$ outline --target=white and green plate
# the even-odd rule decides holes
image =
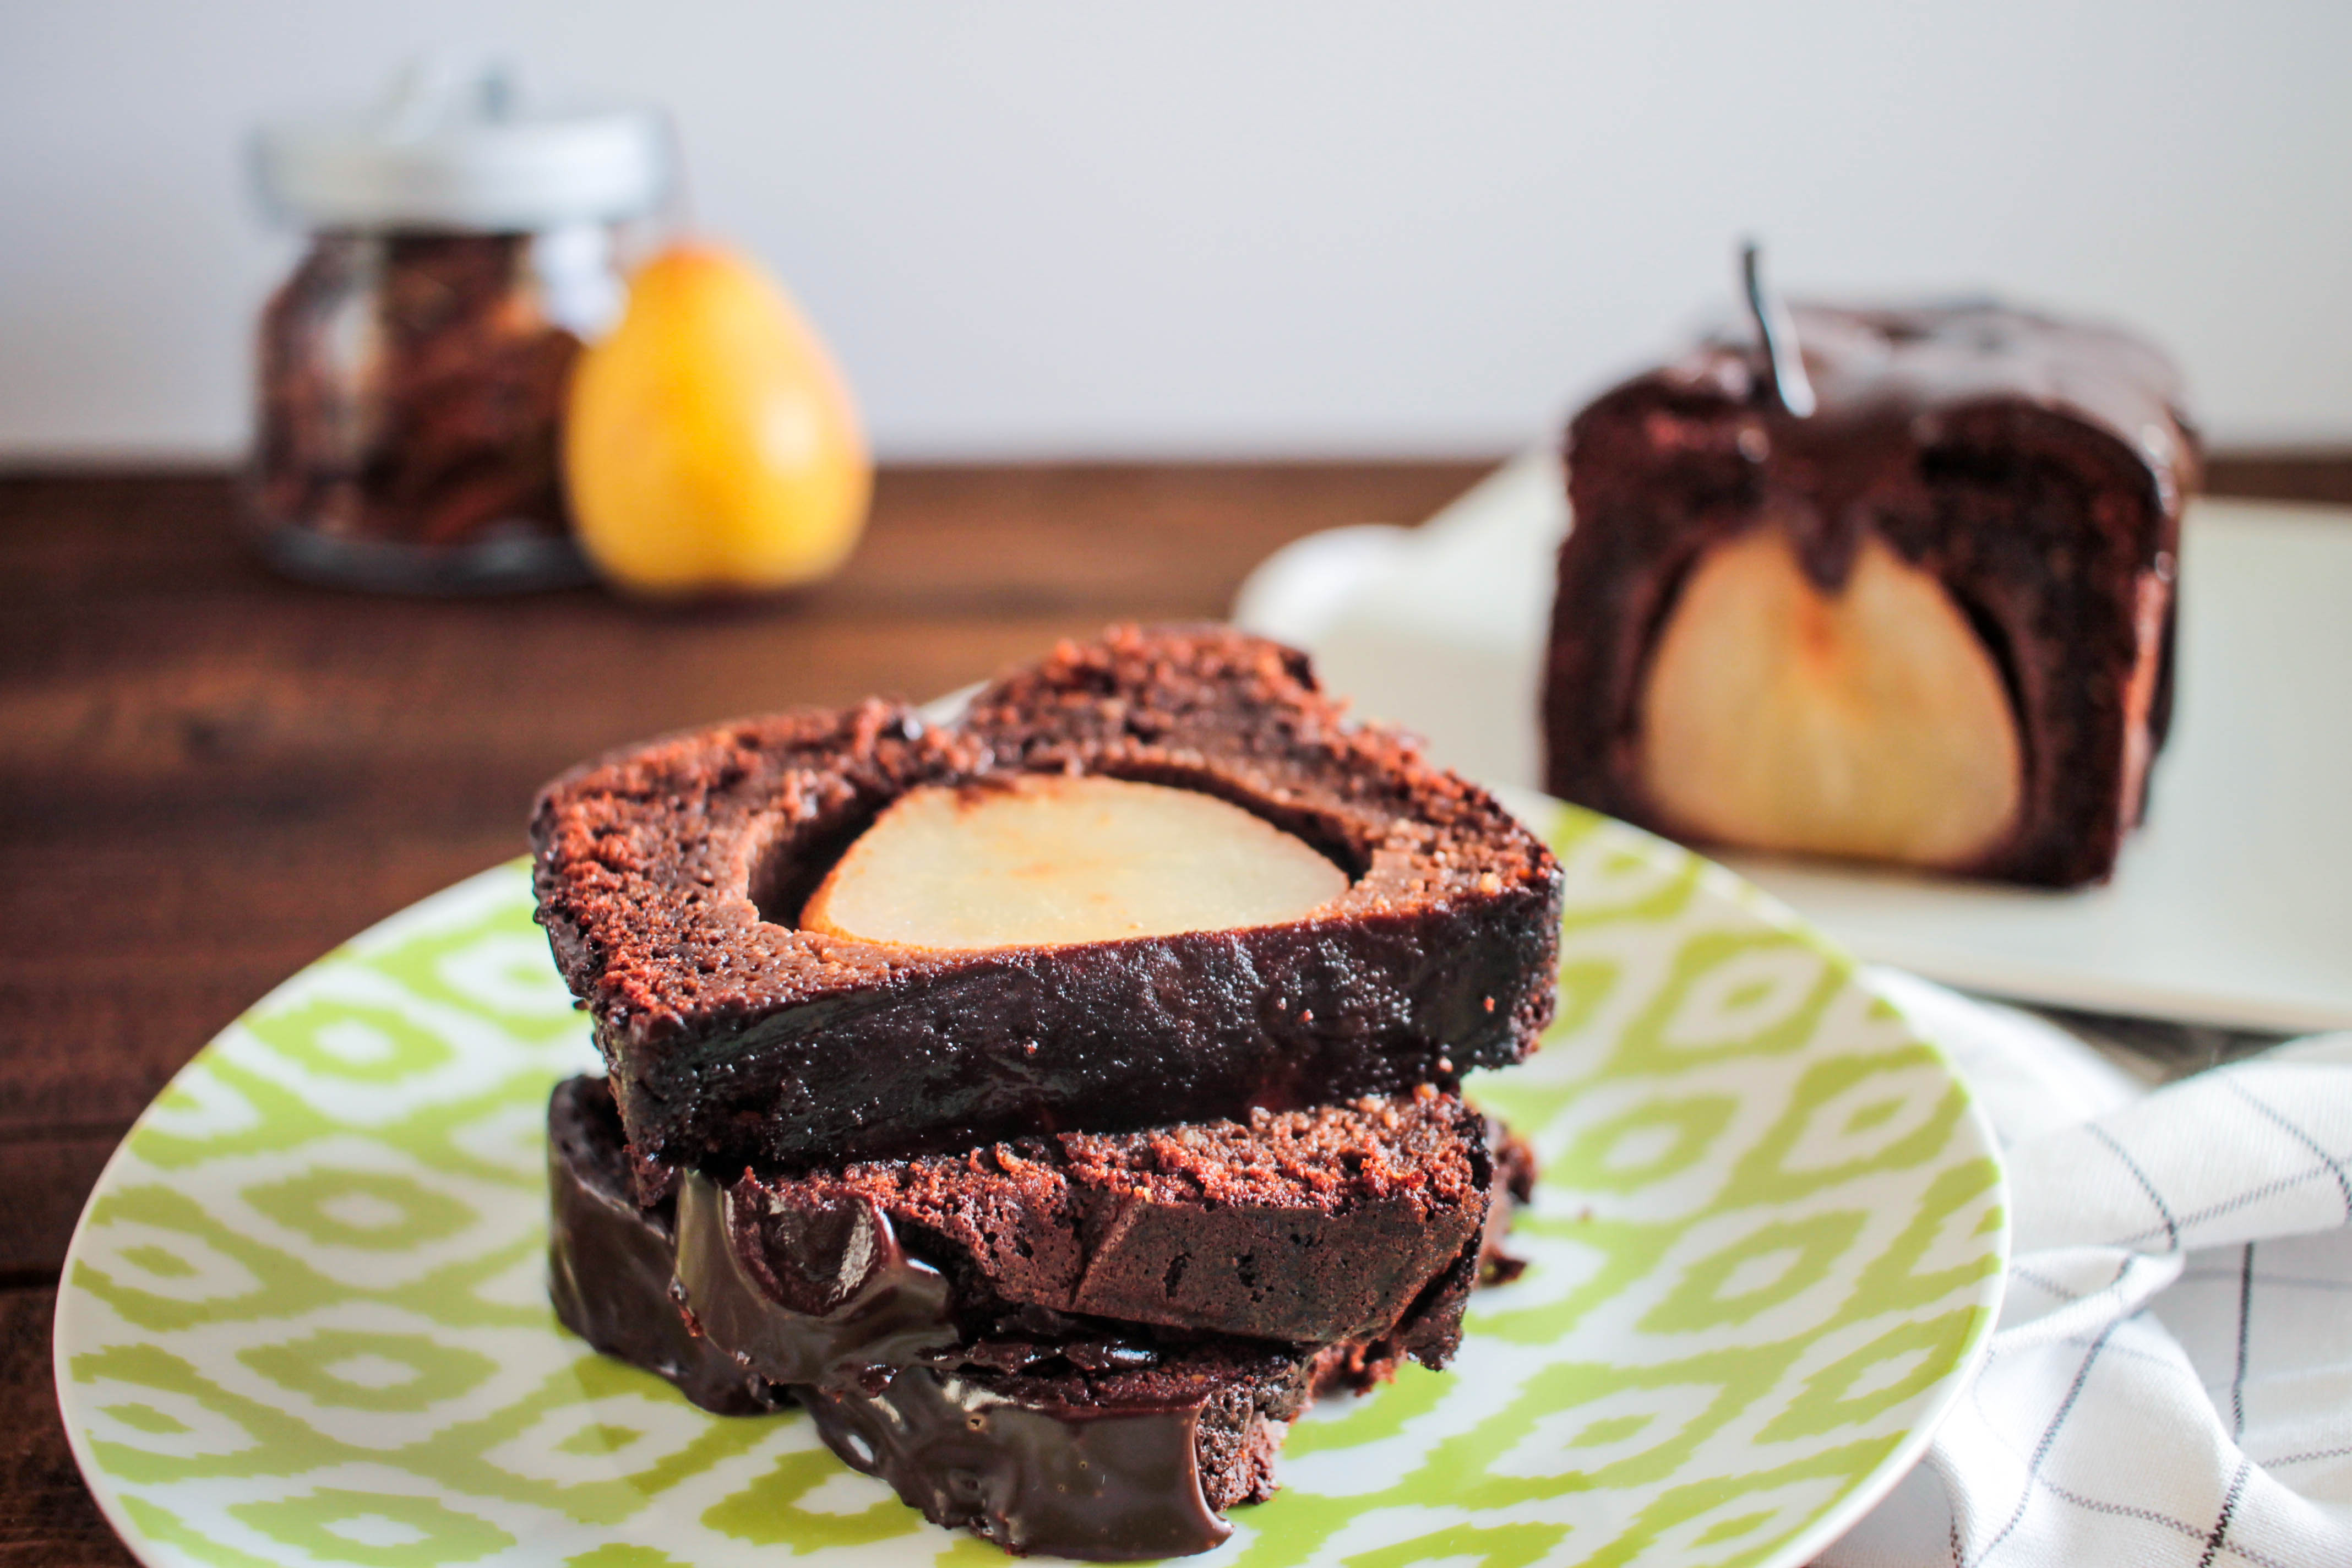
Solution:
[[[96,1498],[136,1555],[153,1566],[566,1564],[571,1568],[992,1564],[996,1549],[938,1529],[824,1451],[804,1417],[713,1418],[652,1377],[599,1357],[558,1328],[544,1297],[543,1102],[553,1079],[593,1064],[588,1039],[532,923],[526,869],[505,866],[388,920],[287,983],[201,1053],[144,1115],[105,1171],[75,1237],[57,1309],[56,1370],[67,1431]],[[1989,1134],[1947,1063],[1823,942],[1732,875],[1628,827],[1536,801],[1568,873],[1559,1021],[1536,1058],[1473,1088],[1535,1142],[1544,1178],[1515,1235],[1527,1275],[1478,1299],[1455,1367],[1318,1409],[1292,1432],[1276,1500],[1235,1512],[1235,1536],[1209,1560],[1249,1568],[1798,1563],[1822,1548],[1899,1479],[1972,1370],[1996,1313],[2007,1243],[2002,1184]]]

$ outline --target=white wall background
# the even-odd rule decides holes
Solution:
[[[2151,0],[1617,4],[1191,0],[1162,5],[655,0],[0,0],[0,458],[227,453],[243,439],[248,322],[293,243],[263,228],[243,179],[242,137],[262,117],[361,100],[406,56],[433,46],[512,50],[553,80],[670,104],[681,124],[700,225],[755,248],[790,282],[845,361],[883,451],[896,457],[1485,451],[1525,441],[1602,376],[1649,353],[1727,290],[1732,236],[1763,230],[1792,289],[1984,287],[2137,321],[2184,359],[2207,426],[2225,441],[2352,440],[2352,5],[2328,0],[2174,5]]]

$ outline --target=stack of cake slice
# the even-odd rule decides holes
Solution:
[[[709,1409],[747,1413],[796,1399],[845,1462],[885,1478],[928,1515],[1017,1550],[1128,1558],[1205,1550],[1225,1537],[1224,1508],[1268,1497],[1285,1425],[1318,1391],[1370,1387],[1407,1356],[1440,1367],[1458,1344],[1464,1304],[1532,1175],[1523,1152],[1457,1096],[1462,1072],[1517,1061],[1549,1019],[1560,888],[1550,855],[1486,794],[1427,763],[1406,737],[1346,723],[1295,652],[1219,628],[1114,633],[1000,680],[948,726],[886,703],[729,725],[600,760],[551,785],[533,820],[540,912],[566,979],[589,1009],[610,1076],[561,1085],[551,1108],[554,1297],[562,1319],[597,1347],[661,1373]]]

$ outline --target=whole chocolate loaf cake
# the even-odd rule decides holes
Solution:
[[[1913,310],[1795,309],[1792,321],[1816,405],[1801,415],[1783,405],[1762,346],[1728,334],[1604,395],[1574,418],[1566,442],[1573,528],[1562,547],[1543,703],[1549,791],[1686,840],[1875,859],[2063,888],[2105,878],[2146,805],[2148,768],[2168,723],[2179,521],[2200,475],[2197,440],[2179,407],[2179,377],[2159,353],[2124,333],[1989,304]]]
[[[748,1165],[772,1170],[925,1153],[1057,1131],[1115,1131],[1392,1094],[1519,1058],[1550,1018],[1560,882],[1552,856],[1486,793],[1429,762],[1406,736],[1347,722],[1296,652],[1222,627],[1118,632],[1073,646],[982,692],[961,723],[935,727],[888,703],[730,724],[616,754],[565,775],[540,797],[532,825],[539,912],[567,984],[587,1004],[652,1200],[661,1167],[692,1168],[730,1181]],[[802,910],[847,849],[892,805],[928,786],[982,794],[1008,780],[1075,776],[1175,787],[1236,806],[1337,864],[1336,897],[1299,916],[1232,930],[1184,930],[1123,940],[954,949],[873,941],[802,925]]]

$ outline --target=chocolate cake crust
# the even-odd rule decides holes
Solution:
[[[623,752],[567,774],[541,795],[532,824],[539,914],[566,981],[591,1008],[634,1149],[646,1160],[730,1178],[743,1170],[911,1155],[1072,1129],[1115,1131],[1396,1092],[1518,1059],[1549,1020],[1560,889],[1553,858],[1488,795],[1428,762],[1412,739],[1376,726],[1350,727],[1295,651],[1221,627],[1115,632],[1055,654],[981,693],[961,723],[937,728],[890,704],[731,724]],[[835,856],[889,803],[914,787],[1038,772],[1093,773],[1206,791],[1300,836],[1351,873],[1349,891],[1307,917],[1266,927],[1062,946],[946,951],[898,947],[803,931],[791,922]]]
[[[2168,727],[2179,519],[2200,472],[2197,436],[2179,406],[2179,375],[2160,353],[2123,332],[1987,304],[1863,311],[1800,305],[1792,312],[1820,406],[1802,419],[1779,406],[1760,347],[1727,335],[1604,395],[1574,418],[1566,439],[1573,529],[1562,546],[1544,700],[1548,787],[1552,794],[1673,834],[1639,786],[1640,700],[1650,657],[1683,583],[1706,550],[1758,525],[1786,528],[1803,570],[1826,591],[1842,585],[1867,531],[1944,585],[1983,639],[2007,686],[2024,757],[2024,799],[2014,830],[1962,872],[2064,887],[2105,877],[2145,804],[2147,770]]]

